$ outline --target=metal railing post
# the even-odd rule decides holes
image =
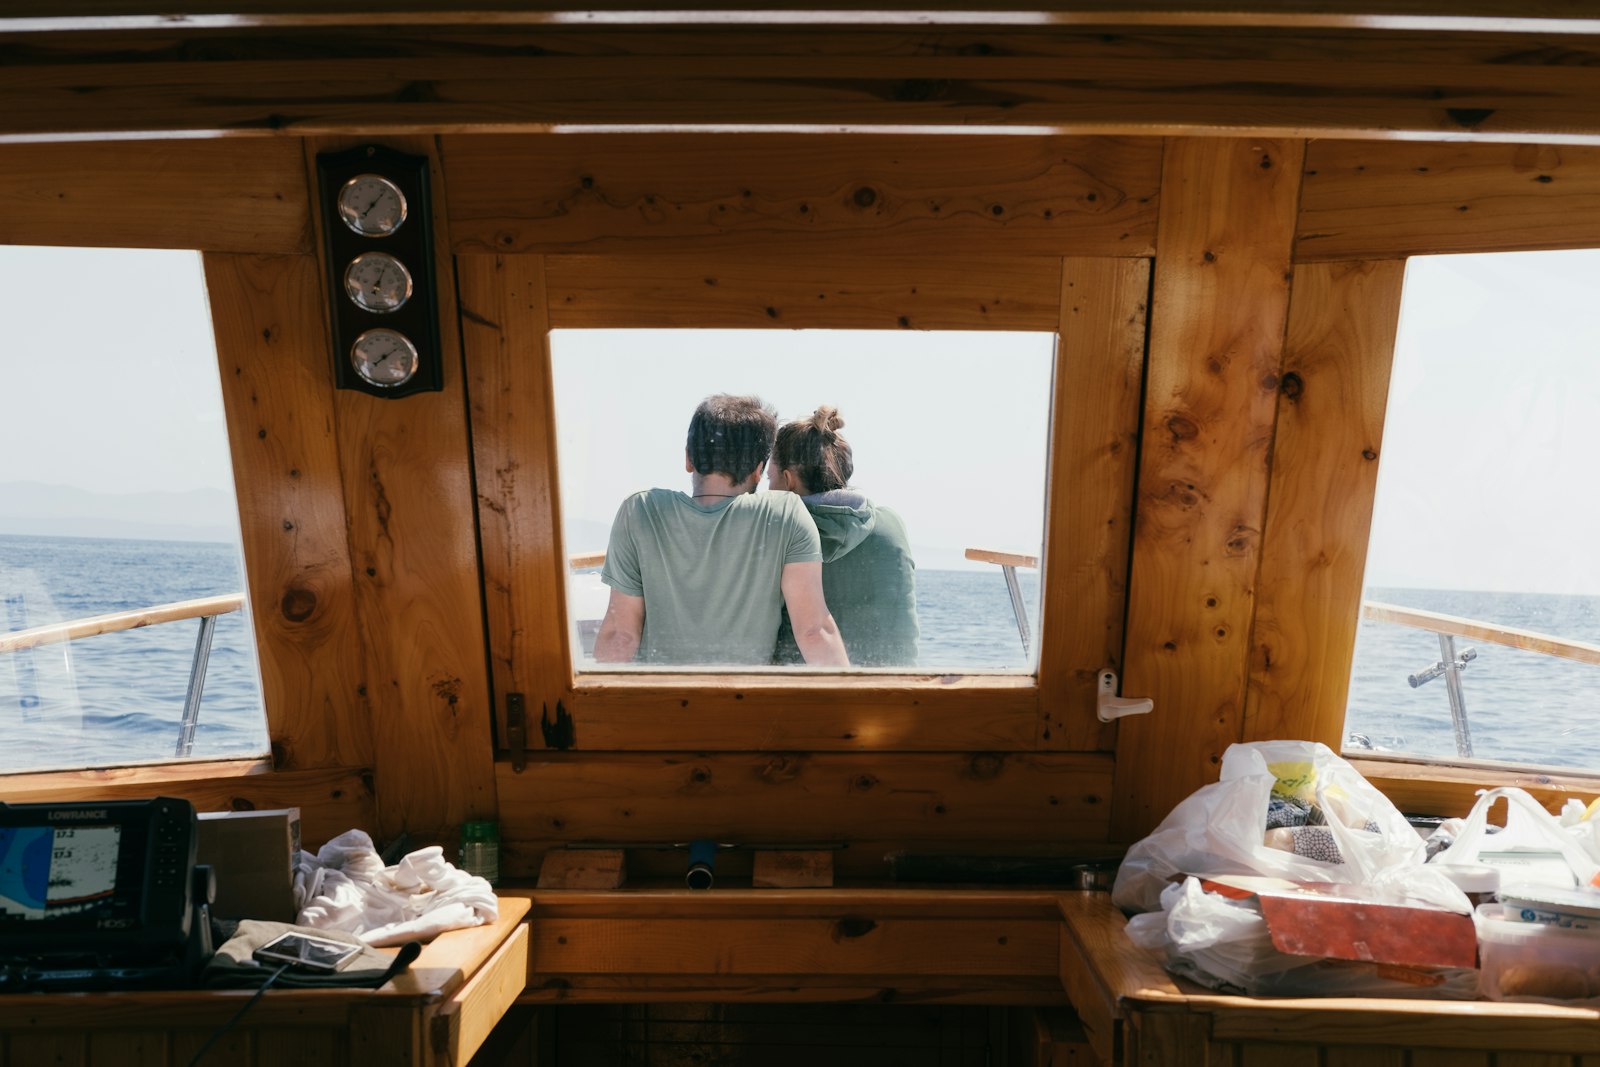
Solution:
[[[1469,757],[1473,755],[1461,676],[1464,663],[1457,660],[1453,635],[1441,633],[1438,635],[1441,651],[1441,660],[1445,668],[1445,679],[1451,710],[1452,724],[1458,756]]]
[[[1031,634],[1015,566],[1007,564],[1002,567],[1017,625],[1024,655],[1029,655]]]
[[[216,619],[214,615],[200,616],[197,641],[175,753],[177,758],[187,758],[191,752],[196,728]]]

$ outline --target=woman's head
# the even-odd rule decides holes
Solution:
[[[846,487],[853,473],[852,447],[837,433],[845,425],[836,408],[824,405],[817,408],[811,417],[790,422],[778,428],[769,471],[771,489],[787,489],[805,494],[821,493]]]

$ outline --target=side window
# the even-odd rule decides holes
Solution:
[[[1446,762],[1467,758],[1600,770],[1600,741],[1594,713],[1600,698],[1600,495],[1594,491],[1600,404],[1600,315],[1594,311],[1593,291],[1600,278],[1600,250],[1414,258],[1407,268],[1347,714],[1347,751],[1405,754]]]
[[[255,649],[244,604],[239,529],[215,353],[198,254],[167,251],[0,247],[0,496],[0,773],[264,755],[268,748]]]
[[[806,662],[773,582],[773,561],[788,547],[789,535],[766,536],[795,516],[802,527],[815,526],[827,607],[836,619],[853,668],[889,672],[1032,672],[1038,631],[1039,579],[1055,336],[1047,333],[899,332],[827,330],[556,330],[551,333],[564,533],[574,571],[568,597],[576,669],[804,669]],[[780,432],[776,459],[793,460],[814,442],[837,458],[839,442],[848,442],[852,469],[832,479],[791,461],[796,481],[764,462],[752,501],[732,497],[762,513],[734,534],[728,484],[701,484],[686,466],[687,435],[697,406],[714,393],[758,397],[774,411]],[[644,635],[638,651],[619,663],[595,646],[614,589],[645,601]],[[835,409],[839,424],[822,435],[817,409]],[[818,433],[785,438],[790,423],[818,423]]]

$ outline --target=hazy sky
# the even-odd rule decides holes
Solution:
[[[758,392],[790,419],[826,402],[840,407],[857,457],[857,486],[903,513],[926,566],[950,566],[968,544],[1034,553],[1040,544],[1051,339],[1047,334],[760,331],[587,331],[555,335],[564,502],[576,550],[603,547],[579,521],[605,525],[626,493],[653,485],[686,488],[681,439],[694,404],[710,391]],[[1367,584],[1600,594],[1600,494],[1595,490],[1600,430],[1600,318],[1593,311],[1600,251],[1414,258],[1410,263],[1380,473]],[[0,248],[0,482],[35,481],[106,493],[232,487],[199,258],[192,253]]]
[[[0,246],[0,457],[0,482],[32,481],[110,493],[233,487],[214,348],[199,255],[184,251],[66,249]]]

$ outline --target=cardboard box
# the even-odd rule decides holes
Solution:
[[[272,810],[202,813],[198,814],[198,863],[212,865],[217,886],[212,915],[227,919],[261,919],[293,923],[297,916],[293,895],[294,856],[300,847],[300,813],[298,808]]]

